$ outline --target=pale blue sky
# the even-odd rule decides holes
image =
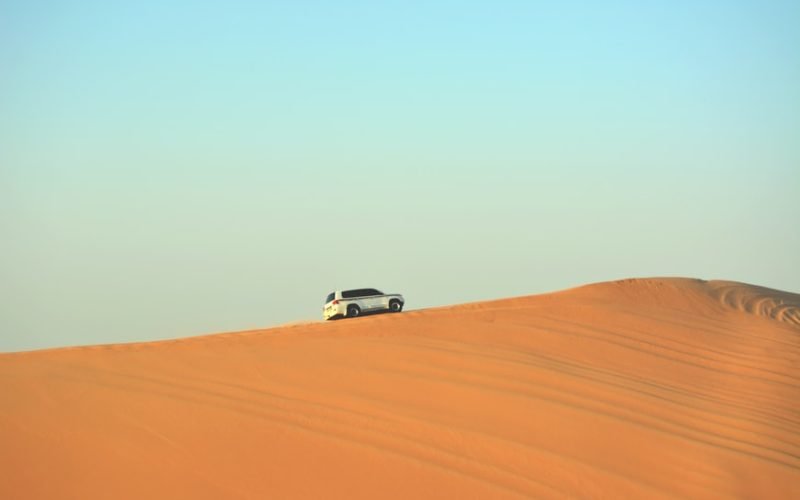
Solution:
[[[0,1],[0,351],[68,345],[160,339],[318,319],[325,294],[336,288],[369,286],[406,294],[409,309],[542,292],[598,281],[636,276],[672,275],[739,280],[800,293],[800,3],[794,1],[578,2],[312,2],[163,2]]]

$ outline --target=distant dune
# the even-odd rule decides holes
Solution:
[[[82,347],[0,355],[0,499],[305,499],[686,498],[800,499],[800,295],[733,282],[662,278],[627,280],[590,285],[556,293],[323,323],[312,323],[162,342]]]

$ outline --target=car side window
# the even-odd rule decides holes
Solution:
[[[374,289],[355,289],[351,290],[342,291],[342,298],[354,298],[376,296],[380,296],[384,294],[378,290]]]

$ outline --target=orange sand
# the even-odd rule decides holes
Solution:
[[[800,498],[800,295],[729,282],[676,279],[647,279],[603,283],[551,294],[345,320],[151,343],[84,347],[0,355],[0,498],[5,499],[410,499],[561,498]]]

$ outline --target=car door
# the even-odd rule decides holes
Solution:
[[[362,309],[366,311],[370,310],[375,309],[376,305],[375,301],[375,297],[371,294],[369,289],[361,289],[357,291],[358,301]]]
[[[368,311],[374,309],[375,307],[374,297],[369,294],[369,289],[359,289],[353,291],[353,295],[356,297],[356,301],[360,308],[364,311]]]
[[[370,297],[371,309],[377,310],[380,309],[388,309],[388,298],[382,292],[375,289],[367,289]]]

